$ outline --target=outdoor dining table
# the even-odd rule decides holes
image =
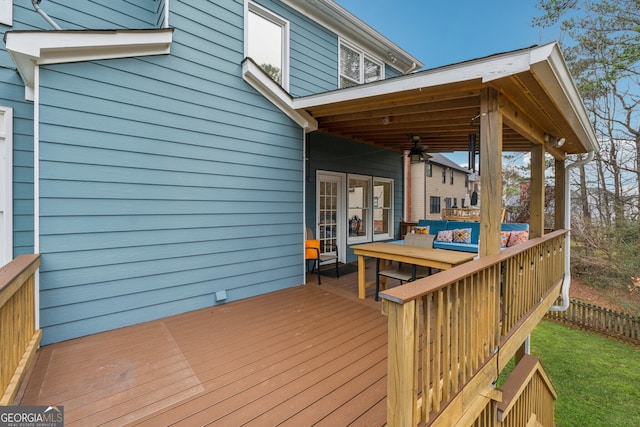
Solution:
[[[445,270],[472,260],[478,254],[467,252],[419,247],[392,243],[377,242],[351,246],[358,258],[358,297],[365,300],[366,294],[366,288],[376,284],[374,282],[366,283],[365,274],[365,257],[377,258],[381,263],[383,260],[390,261],[396,261],[421,266],[436,268],[441,270]]]

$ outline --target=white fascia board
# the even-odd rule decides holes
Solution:
[[[7,50],[17,67],[19,73],[25,84],[27,93],[33,93],[35,67],[41,65],[121,58],[166,54],[170,54],[170,47],[172,40],[173,28],[163,29],[131,30],[104,30],[38,31],[10,31],[6,33],[4,39]]]
[[[296,111],[293,107],[293,101],[291,96],[278,84],[270,77],[254,62],[247,58],[242,62],[242,71],[243,79],[267,99],[271,102],[307,132],[317,131],[318,125],[316,120],[304,111]]]
[[[357,17],[332,0],[281,0],[288,6],[318,23],[343,38],[367,50],[373,55],[383,59],[386,64],[405,74],[421,68],[424,64]],[[396,58],[394,62],[391,58]]]
[[[294,100],[294,108],[299,109],[374,96],[382,95],[411,90],[417,90],[466,81],[479,80],[484,83],[528,70],[530,69],[530,56],[529,49],[518,51],[465,62],[430,70],[423,71],[408,75],[338,90],[330,92],[302,97]]]
[[[590,151],[599,151],[599,144],[592,125],[582,99],[572,77],[559,47],[555,42],[531,52],[531,70],[534,76],[557,106],[565,113],[566,119],[582,142],[591,147]]]

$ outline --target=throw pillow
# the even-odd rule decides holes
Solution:
[[[517,245],[517,244],[526,242],[528,240],[529,230],[525,230],[523,231],[512,231],[509,238],[508,245],[506,246],[511,247]]]
[[[506,248],[508,244],[511,232],[505,231],[501,231],[500,236],[500,247],[502,248]]]
[[[430,230],[430,226],[419,226],[415,228],[415,233],[418,234],[429,234]]]
[[[438,232],[437,236],[436,241],[441,242],[452,242],[453,240],[453,230],[443,230]]]
[[[453,232],[453,242],[458,243],[470,244],[471,242],[471,233],[472,229],[470,228],[465,228],[461,229],[454,229]]]

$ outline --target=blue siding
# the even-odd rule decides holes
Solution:
[[[304,200],[314,201],[315,184],[309,181],[307,195],[303,194],[303,132],[298,126],[241,79],[243,53],[243,0],[171,0],[170,25],[175,28],[171,55],[43,66],[40,73],[40,171],[41,325],[44,331],[43,345],[217,304],[214,293],[226,289],[229,302],[303,283],[302,238]],[[33,103],[24,101],[24,88],[3,46],[0,50],[0,87],[3,105],[14,107],[14,255],[33,252]],[[297,96],[337,89],[337,36],[275,0],[257,1],[291,22],[290,93]],[[49,1],[41,6],[64,29],[156,28],[163,24],[164,0],[139,0]],[[402,164],[400,154],[313,134],[314,168],[394,178],[397,222],[401,214]],[[27,2],[14,2],[14,30],[51,29]],[[307,206],[310,215],[316,207]]]
[[[398,236],[399,226],[403,212],[403,169],[404,159],[402,153],[388,150],[382,150],[378,147],[362,144],[316,132],[308,135],[307,156],[309,160],[308,165],[306,195],[306,224],[315,224],[316,202],[315,192],[316,186],[316,171],[321,170],[349,174],[356,174],[394,179],[394,235]],[[346,262],[353,262],[357,260],[352,250],[348,248]]]
[[[177,27],[170,56],[56,65],[41,69],[40,242],[43,255],[41,271],[41,318],[45,344],[216,304],[215,291],[226,290],[230,301],[303,283],[301,259],[303,219],[302,166],[303,130],[241,80],[240,65],[243,55],[242,2],[172,1],[171,25]]]
[[[82,0],[51,0],[40,3],[40,7],[64,30],[84,29],[145,28],[157,28],[158,20],[158,2],[163,0],[94,0],[90,1]],[[44,29],[49,30],[53,28],[34,10],[30,1],[14,1],[14,29],[26,30],[31,29]]]

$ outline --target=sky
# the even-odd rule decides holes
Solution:
[[[487,0],[483,2],[464,0],[335,0],[336,2],[425,64],[425,68],[432,68],[531,46],[544,44],[558,40],[562,36],[556,28],[546,29],[534,28],[531,23],[533,17],[541,15],[542,11],[536,8],[537,0]]]
[[[423,63],[425,69],[433,68],[500,53],[561,40],[562,35],[558,28],[540,28],[532,26],[532,19],[543,14],[536,6],[537,0],[487,0],[483,2],[467,0],[334,0],[339,4]],[[465,168],[468,163],[467,153],[442,153]],[[519,164],[528,160],[522,156],[516,156],[512,161]]]

